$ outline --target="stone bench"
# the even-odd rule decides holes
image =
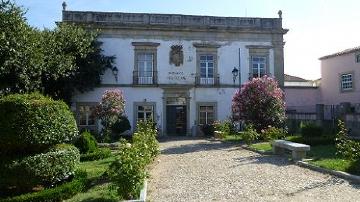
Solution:
[[[308,145],[297,143],[292,142],[284,140],[276,140],[272,143],[272,147],[273,153],[278,154],[284,154],[286,148],[286,150],[288,150],[292,151],[292,159],[295,161],[301,160],[306,157],[306,151],[310,151],[310,146]]]

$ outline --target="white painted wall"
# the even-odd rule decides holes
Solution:
[[[113,55],[116,56],[115,64],[119,70],[118,80],[118,84],[132,84],[134,65],[134,48],[131,43],[134,42],[153,42],[160,43],[160,45],[157,49],[157,59],[158,81],[159,84],[194,84],[196,71],[196,49],[192,44],[203,42],[196,40],[160,40],[156,39],[152,40],[144,40],[125,38],[102,38],[104,54],[109,56]],[[234,67],[239,67],[239,47],[241,51],[241,82],[243,83],[247,81],[249,76],[249,52],[246,46],[249,45],[271,45],[271,42],[259,42],[237,41],[235,42],[227,41],[216,42],[222,45],[218,50],[218,72],[220,76],[220,84],[233,84],[233,77],[231,72]],[[182,45],[184,57],[183,65],[177,67],[174,65],[169,63],[169,56],[172,45]],[[103,84],[116,84],[114,76],[110,70],[107,70],[103,77]],[[182,72],[182,74],[186,80],[169,80],[169,72]],[[272,48],[269,55],[269,69],[271,74],[274,74],[274,56]],[[238,77],[236,82],[238,85]]]
[[[125,113],[131,123],[132,129],[134,128],[134,124],[133,124],[135,120],[134,115],[134,102],[144,102],[146,98],[146,102],[156,102],[156,111],[155,118],[160,127],[162,124],[162,113],[163,105],[162,98],[163,90],[159,88],[136,88],[126,87],[110,88],[102,87],[100,88],[96,88],[92,91],[82,94],[78,94],[73,97],[74,105],[77,102],[100,102],[102,96],[106,90],[113,89],[118,89],[122,91],[125,99]]]
[[[127,38],[101,38],[103,45],[104,55],[116,56],[115,63],[119,71],[117,83],[111,70],[107,70],[103,76],[102,84],[110,84],[123,91],[126,101],[125,112],[128,117],[133,129],[134,127],[134,102],[145,102],[156,102],[156,120],[159,126],[164,130],[163,115],[163,89],[156,87],[133,87],[129,86],[133,83],[134,57],[134,48],[131,43],[134,42],[155,42],[160,43],[157,49],[157,58],[158,84],[179,84],[179,87],[184,84],[194,85],[196,69],[196,49],[192,44],[204,41],[192,40],[170,40],[146,39],[142,40]],[[212,88],[197,88],[193,87],[189,90],[190,98],[190,112],[189,128],[194,125],[197,118],[197,111],[196,107],[198,102],[217,102],[217,119],[222,120],[227,119],[231,114],[231,101],[233,96],[239,85],[239,79],[238,77],[233,88],[233,77],[231,72],[234,67],[239,67],[239,48],[241,52],[240,64],[241,68],[241,83],[247,82],[249,75],[249,52],[246,45],[271,45],[271,42],[227,41],[218,41],[221,46],[218,50],[218,72],[220,76],[220,85],[226,84],[228,87]],[[113,87],[99,87],[92,91],[81,94],[79,93],[74,96],[73,101],[76,108],[76,102],[100,102],[104,91]],[[169,56],[172,45],[182,45],[184,57],[183,65],[177,67],[169,63]],[[169,72],[182,72],[186,80],[173,80],[169,79]],[[273,50],[270,50],[269,59],[269,65],[270,73],[274,75],[274,57]]]

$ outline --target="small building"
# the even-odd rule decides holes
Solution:
[[[144,120],[151,119],[155,120],[163,135],[195,135],[193,131],[196,126],[211,123],[216,120],[223,120],[228,118],[232,115],[231,106],[232,97],[239,86],[254,77],[269,75],[274,76],[283,87],[284,81],[283,35],[289,30],[282,28],[281,10],[278,18],[223,17],[170,14],[71,11],[63,10],[62,21],[81,25],[89,29],[101,29],[99,40],[103,43],[102,47],[104,54],[116,57],[115,64],[119,73],[115,75],[110,69],[103,74],[102,84],[92,91],[78,94],[73,97],[73,107],[76,111],[78,123],[82,127],[96,129],[99,125],[91,114],[91,108],[99,102],[104,91],[108,89],[119,89],[123,91],[126,101],[125,112],[133,128],[138,120]]]
[[[320,99],[321,99],[319,91],[320,83],[320,79],[316,80],[308,80],[298,77],[285,74],[284,77],[284,84],[285,102],[287,111],[307,112],[311,112],[315,110],[315,105],[320,103]]]
[[[321,74],[322,76],[320,93],[321,91],[321,103],[328,105],[337,105],[344,102],[353,103],[360,103],[360,85],[356,82],[360,77],[360,47],[352,48],[319,58],[321,62]]]

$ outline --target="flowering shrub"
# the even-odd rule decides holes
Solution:
[[[269,125],[280,128],[283,126],[285,119],[285,110],[284,93],[278,86],[278,84],[274,78],[266,76],[259,78],[254,78],[250,81],[248,83],[244,84],[242,88],[235,93],[232,100],[232,109],[235,114],[240,114],[240,117],[233,117],[237,119],[243,118],[247,123],[253,124],[254,128],[259,132],[264,129]]]
[[[137,129],[135,134],[134,132],[133,140],[133,144],[138,148],[140,148],[141,155],[145,160],[145,161],[149,163],[160,153],[159,146],[157,139],[156,140],[157,132],[156,125],[151,121],[141,121],[137,123]]]
[[[355,140],[350,140],[348,136],[348,130],[347,130],[343,121],[339,120],[338,123],[339,131],[336,136],[336,140],[335,138],[336,144],[337,154],[342,156],[348,159],[354,159],[352,160],[360,159],[360,142],[354,141]]]
[[[259,135],[256,131],[251,124],[248,124],[246,127],[244,132],[242,133],[241,134],[242,138],[247,145],[251,145],[254,141],[258,139]]]
[[[287,133],[286,130],[283,129],[270,126],[267,127],[269,128],[263,129],[261,131],[260,136],[263,140],[268,141],[277,139],[281,139],[285,137],[286,137]]]
[[[123,199],[136,199],[147,175],[146,170],[146,166],[153,161],[155,157],[159,154],[159,147],[158,142],[156,139],[157,131],[154,122],[139,122],[137,125],[137,130],[134,135],[132,144],[128,143],[125,139],[121,139],[120,144],[120,151],[118,155],[116,160],[110,166],[108,172],[113,184],[112,188],[116,189],[119,196]]]
[[[111,128],[112,126],[124,112],[125,102],[122,91],[114,89],[115,90],[106,90],[102,97],[102,101],[96,106],[94,114],[100,119],[101,123],[104,127],[102,131],[102,138],[103,140],[108,139],[110,139],[111,132]]]

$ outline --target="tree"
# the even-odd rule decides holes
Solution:
[[[43,54],[41,44],[40,32],[27,24],[24,16],[25,12],[22,8],[18,7],[10,1],[1,0],[0,5],[0,82],[0,93],[15,92],[23,92],[32,91],[40,88],[41,84],[40,76],[43,70],[42,62],[43,60]]]
[[[244,119],[246,123],[252,124],[259,133],[263,129],[268,128],[269,125],[276,127],[283,127],[285,119],[285,108],[284,95],[283,91],[279,88],[278,84],[275,79],[265,76],[261,78],[254,78],[250,81],[244,85],[243,85],[241,89],[237,91],[233,97],[232,102],[232,109],[234,113],[239,113],[241,117],[236,117]]]
[[[60,24],[53,30],[46,29],[42,31],[35,29],[28,25],[24,17],[25,11],[10,1],[4,1],[2,0],[0,4],[0,78],[0,94],[40,91],[56,99],[62,99],[69,104],[75,91],[85,92],[92,89],[101,83],[101,76],[107,68],[113,68],[114,56],[102,56],[101,43],[97,41],[97,32],[89,31],[77,26],[63,23]]]
[[[91,90],[101,83],[101,76],[107,68],[112,69],[115,56],[106,56],[102,55],[101,42],[96,40],[97,33],[86,31],[82,28],[71,25],[62,24],[54,30],[48,30],[44,31],[44,43],[48,44],[46,62],[46,71],[42,78],[42,82],[44,89],[44,93],[58,99],[62,99],[69,104],[75,91],[83,92]]]
[[[102,97],[102,99],[98,106],[97,104],[94,114],[101,120],[102,127],[103,125],[102,136],[101,140],[110,141],[111,129],[114,124],[124,112],[125,102],[122,91],[118,90],[106,90]]]

